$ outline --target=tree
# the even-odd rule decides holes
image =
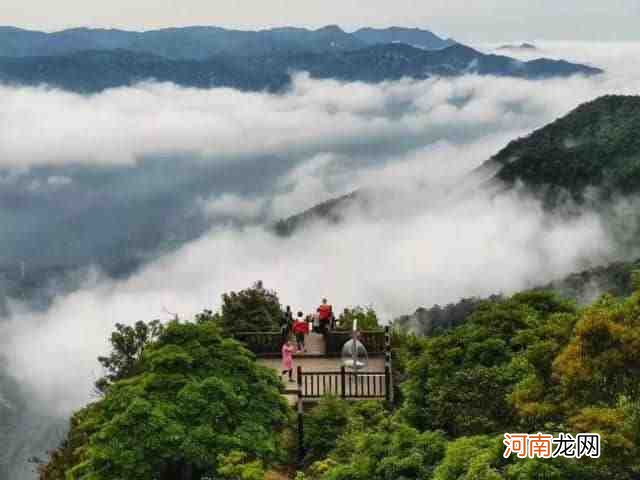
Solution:
[[[374,311],[372,307],[367,307],[358,306],[350,308],[345,308],[342,314],[337,318],[337,329],[351,331],[353,328],[354,321],[357,320],[357,326],[359,330],[373,330],[380,329],[376,312]]]
[[[349,420],[349,405],[346,401],[333,397],[324,397],[309,413],[305,418],[304,429],[304,444],[306,452],[306,462],[312,462],[320,459],[335,448],[337,440],[346,428]]]
[[[463,437],[449,443],[443,460],[435,470],[432,480],[499,480],[504,478],[499,472],[499,467],[502,460],[503,443],[500,437],[477,436],[473,437]]]
[[[351,404],[342,401],[343,407],[339,414],[332,417],[342,419],[346,416],[347,421],[341,420],[338,436],[326,436],[326,447],[333,446],[327,459],[315,462],[309,470],[312,478],[322,480],[405,480],[430,478],[434,469],[445,453],[446,441],[442,433],[432,432],[420,432],[404,423],[400,418],[391,416],[379,402],[366,402]]]
[[[240,469],[253,479],[262,467],[278,460],[281,454],[278,432],[288,421],[288,409],[280,393],[280,381],[271,370],[256,363],[254,356],[235,341],[222,336],[215,323],[183,324],[174,321],[167,325],[157,339],[145,348],[136,368],[137,375],[114,382],[107,390],[104,398],[78,413],[67,442],[74,452],[63,465],[58,461],[55,466],[57,471],[63,471],[67,479],[107,480],[128,479],[144,480],[181,478],[185,471],[194,472],[194,479],[205,473],[211,476],[227,476]],[[53,474],[41,477],[48,480],[62,478]]]
[[[613,406],[620,395],[636,396],[640,391],[640,291],[622,302],[606,295],[585,311],[575,327],[575,335],[555,361],[553,366],[556,377],[563,387],[566,397],[582,405],[597,403]]]
[[[252,287],[236,292],[222,294],[222,307],[218,320],[224,332],[230,334],[237,332],[262,331],[278,331],[282,310],[277,294],[273,291],[265,289],[262,282],[256,282]]]
[[[402,386],[406,401],[401,411],[411,425],[422,430],[443,430],[453,436],[490,434],[507,431],[521,423],[513,398],[514,389],[535,372],[535,366],[550,371],[555,352],[561,347],[553,347],[549,356],[545,346],[546,336],[561,316],[572,318],[576,307],[548,292],[525,292],[506,299],[482,303],[463,325],[427,340],[421,355],[409,363],[406,383]]]
[[[104,356],[98,357],[98,360],[106,370],[107,374],[96,382],[95,386],[97,390],[103,393],[114,382],[132,376],[136,373],[136,367],[145,348],[161,334],[163,327],[159,321],[155,320],[148,323],[139,320],[134,326],[128,326],[121,324],[116,324],[116,329],[112,334],[110,338],[110,342],[112,350],[109,356]]]

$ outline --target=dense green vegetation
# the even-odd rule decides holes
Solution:
[[[563,193],[568,192],[575,199],[584,201],[586,187],[599,187],[605,196],[638,192],[640,169],[640,139],[637,134],[640,124],[640,97],[611,95],[583,104],[567,115],[523,138],[512,142],[490,160],[502,165],[497,178],[510,183],[520,180],[529,187],[536,189],[549,188],[549,200],[554,203],[564,200]]]
[[[305,416],[305,458],[297,477],[315,480],[368,480],[429,479],[434,480],[637,479],[640,471],[640,405],[637,401],[640,385],[640,290],[627,297],[603,296],[586,308],[546,291],[537,290],[480,302],[461,324],[425,337],[395,333],[394,375],[399,391],[395,406],[376,402],[347,403],[337,398],[325,398]],[[69,438],[42,469],[41,479],[184,478],[187,466],[197,479],[205,473],[228,479],[262,479],[269,468],[291,470],[294,446],[286,433],[287,409],[279,395],[280,384],[274,373],[257,365],[254,356],[221,332],[220,318],[234,309],[214,314],[206,311],[192,323],[119,327],[112,337],[113,354],[101,360],[109,369],[103,397],[73,416]],[[602,453],[600,459],[504,459],[503,433],[596,433],[602,434]],[[347,314],[351,320],[354,315],[375,318],[373,310],[357,308]]]
[[[327,457],[316,461],[307,470],[306,477],[320,480],[393,479],[475,480],[480,479],[636,479],[640,473],[640,405],[636,402],[640,378],[640,292],[622,300],[606,295],[584,310],[547,292],[535,291],[485,302],[461,326],[428,338],[411,340],[406,379],[402,385],[404,400],[395,414],[373,405],[363,417],[364,405],[337,407],[335,398],[327,400],[311,413],[312,424],[320,423],[329,437],[339,430],[338,437],[319,446],[332,449]],[[503,433],[508,432],[552,433],[600,432],[603,440],[601,459],[504,459]]]
[[[214,475],[218,478],[237,478],[237,474],[261,479],[265,466],[282,460],[283,451],[278,433],[288,422],[287,407],[279,392],[280,382],[274,372],[257,364],[253,355],[237,342],[224,337],[214,321],[207,320],[196,323],[180,323],[175,320],[163,328],[157,339],[147,343],[133,368],[117,374],[118,380],[106,387],[104,397],[73,416],[69,437],[42,470],[41,479],[175,479],[191,471],[198,479],[203,474]],[[119,351],[119,344],[114,344],[114,350]]]

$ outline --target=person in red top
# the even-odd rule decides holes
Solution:
[[[293,325],[293,331],[296,337],[297,345],[299,351],[306,352],[305,343],[305,336],[309,331],[309,324],[303,318],[303,312],[298,312],[297,317]]]
[[[319,318],[320,329],[323,334],[326,334],[328,331],[333,318],[332,306],[328,303],[326,298],[322,298],[322,303],[317,310]]]

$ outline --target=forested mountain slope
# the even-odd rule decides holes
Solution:
[[[629,96],[611,95],[581,105],[565,116],[523,138],[512,141],[502,150],[490,159],[490,163],[500,166],[496,178],[509,184],[520,181],[532,189],[549,189],[553,201],[559,200],[558,194],[568,191],[575,200],[583,200],[588,187],[596,187],[605,198],[618,194],[622,195],[639,192],[640,188],[640,121],[640,96]]]

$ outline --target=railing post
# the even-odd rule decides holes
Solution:
[[[340,370],[341,386],[341,397],[344,398],[346,397],[346,380],[345,367],[346,366],[342,365]]]
[[[385,399],[389,402],[393,401],[392,400],[392,393],[391,379],[390,368],[387,366],[385,366]]]
[[[385,360],[385,364],[390,366],[391,358],[391,338],[390,327],[386,325],[384,335],[384,344]]]
[[[304,428],[303,413],[302,370],[301,366],[297,366],[297,371],[298,394],[297,399],[297,410],[298,432],[298,462],[300,467],[302,468],[304,461],[305,454],[304,439]]]
[[[386,325],[385,328],[384,338],[385,340],[384,350],[385,354],[385,380],[386,384],[385,388],[386,392],[386,398],[388,402],[393,402],[394,394],[393,390],[392,369],[392,362],[391,339],[391,333],[390,326]]]

